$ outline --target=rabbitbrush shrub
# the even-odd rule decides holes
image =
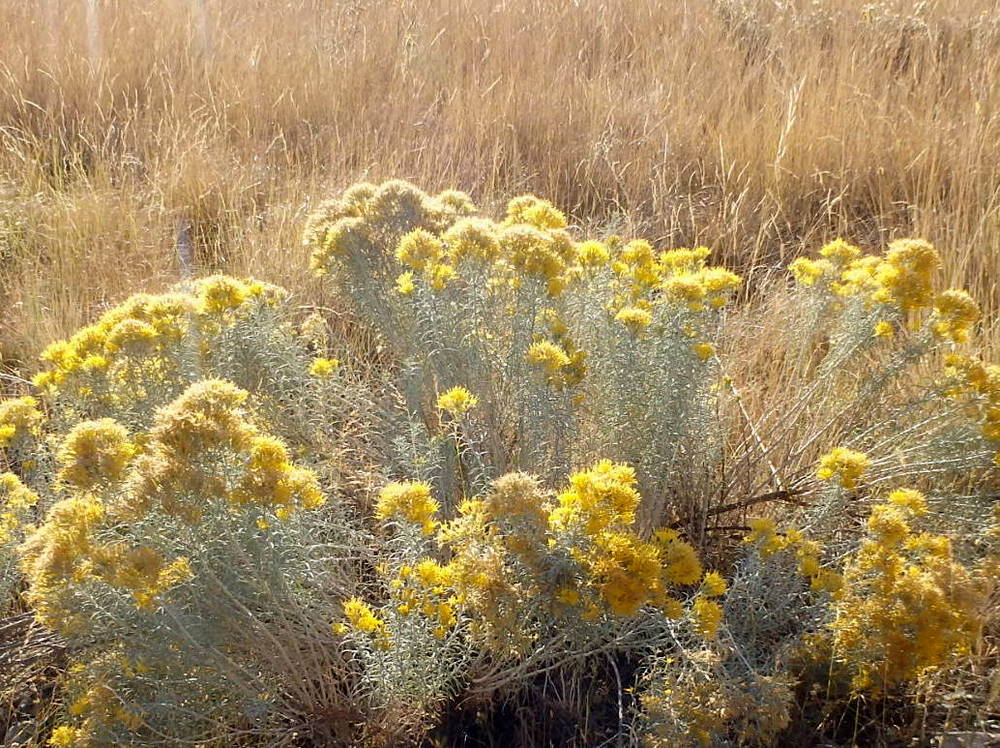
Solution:
[[[157,296],[137,295],[46,353],[34,394],[0,403],[0,567],[5,605],[19,599],[77,648],[53,745],[176,744],[396,744],[492,731],[497,742],[680,745],[779,745],[811,712],[798,707],[825,688],[825,713],[906,696],[983,645],[992,617],[998,529],[994,496],[1000,451],[1000,370],[968,353],[980,309],[964,291],[937,287],[938,251],[922,240],[900,240],[872,255],[839,239],[791,265],[795,286],[772,284],[747,295],[737,274],[711,264],[707,247],[660,249],[641,239],[583,239],[552,204],[532,196],[516,197],[498,219],[484,214],[461,192],[432,195],[396,181],[356,185],[314,211],[304,232],[314,266],[350,308],[352,333],[379,341],[381,361],[365,361],[352,335],[333,336],[321,313],[302,317],[283,290],[217,275]],[[563,721],[553,726],[490,718],[515,705],[541,713],[556,699]],[[776,315],[786,324],[762,341],[758,329]]]

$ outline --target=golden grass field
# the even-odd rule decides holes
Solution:
[[[1000,14],[994,0],[907,2],[700,0],[610,2],[558,0],[286,0],[29,0],[0,6],[0,361],[29,374],[36,352],[135,290],[160,290],[182,277],[176,242],[189,226],[198,273],[218,269],[284,284],[314,302],[320,294],[299,242],[304,216],[319,200],[361,179],[406,178],[429,190],[457,186],[486,207],[501,204],[512,194],[535,191],[566,210],[574,223],[596,232],[646,235],[663,245],[707,244],[718,261],[745,272],[752,284],[787,259],[839,234],[872,249],[897,236],[924,236],[942,249],[951,283],[967,286],[985,306],[988,327],[1000,303],[996,269],[1000,261]],[[986,329],[983,344],[995,351],[996,333]]]

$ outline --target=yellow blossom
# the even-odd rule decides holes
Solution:
[[[621,322],[633,335],[637,335],[650,325],[652,321],[652,315],[648,310],[637,307],[625,307],[618,312],[615,317],[616,321]]]
[[[928,511],[926,499],[921,492],[913,489],[896,489],[889,494],[888,499],[889,503],[906,509],[914,515],[920,515],[924,514]]]
[[[434,518],[440,506],[432,497],[430,483],[420,481],[390,483],[381,490],[377,499],[375,514],[378,519],[383,520],[398,517],[420,525],[424,534],[432,534],[437,524]]]
[[[821,458],[817,476],[822,480],[830,480],[837,479],[844,488],[854,488],[858,480],[868,468],[871,463],[870,459],[862,453],[843,447],[836,447]]]
[[[916,497],[896,495],[897,502],[874,505],[868,523],[868,537],[848,561],[842,583],[837,593],[835,615],[830,624],[836,657],[851,672],[853,689],[879,694],[904,681],[913,680],[942,665],[955,656],[967,652],[982,626],[982,596],[968,569],[953,559],[947,538],[924,534],[912,535],[906,518],[915,516],[910,507]]]
[[[217,314],[241,306],[247,299],[249,295],[249,289],[247,284],[230,277],[222,275],[216,275],[202,280],[199,285],[199,309],[206,314]]]
[[[726,580],[717,572],[707,572],[702,581],[702,594],[708,597],[717,597],[725,594],[728,587]]]
[[[77,424],[66,437],[57,454],[57,458],[62,467],[59,476],[62,481],[80,488],[91,488],[100,483],[121,481],[138,448],[129,440],[127,429],[112,419],[106,418],[95,421],[87,421]]]
[[[70,726],[64,725],[60,725],[53,730],[48,744],[57,748],[74,748],[83,737],[83,733],[80,729]]]
[[[328,378],[332,376],[335,371],[339,368],[340,364],[337,359],[332,359],[320,357],[314,359],[309,369],[309,373],[313,376],[319,378]]]
[[[819,252],[820,255],[838,264],[845,265],[861,256],[862,252],[859,248],[850,244],[841,238],[838,238],[824,246]]]
[[[692,347],[693,352],[697,355],[700,360],[705,361],[715,354],[715,348],[711,343],[705,342],[694,344]]]
[[[957,343],[965,342],[968,338],[968,332],[980,317],[979,307],[969,294],[963,290],[951,289],[940,293],[934,301],[935,317],[933,328],[935,334],[947,337]]]
[[[833,270],[832,264],[827,260],[813,260],[801,257],[793,261],[789,266],[789,270],[793,275],[798,283],[804,286],[813,286],[821,279],[828,276]]]
[[[28,396],[0,401],[0,448],[10,445],[15,439],[38,435],[45,416],[38,410],[38,403],[35,398]]]
[[[443,393],[438,397],[437,404],[438,408],[455,416],[460,415],[468,411],[477,406],[478,400],[470,391],[463,387],[455,386]]]
[[[655,537],[661,546],[661,559],[664,577],[670,583],[680,585],[688,585],[697,583],[702,574],[702,568],[695,549],[687,543],[679,539],[676,533],[666,533],[660,530]]]
[[[449,256],[449,262],[454,265],[467,258],[490,262],[496,259],[500,251],[495,224],[491,221],[479,218],[463,218],[457,222],[441,236],[448,248]]]
[[[580,265],[586,268],[598,268],[606,266],[610,259],[610,253],[606,245],[597,241],[590,240],[577,244],[576,248],[578,261]]]
[[[940,258],[936,250],[926,241],[917,239],[902,239],[891,243],[884,259],[875,270],[875,280],[880,288],[872,294],[872,299],[877,302],[897,305],[903,312],[918,309],[930,303],[932,296],[931,284],[933,271],[940,267]]]
[[[415,287],[414,282],[414,276],[412,271],[406,271],[398,276],[396,280],[396,291],[402,295],[408,295],[412,293]]]
[[[874,326],[874,336],[876,337],[888,339],[894,337],[894,328],[892,324],[886,320],[881,320]]]
[[[396,253],[397,259],[403,264],[408,266],[414,270],[420,271],[425,269],[428,265],[433,265],[440,261],[445,253],[444,246],[440,239],[424,229],[415,229],[401,238]]]
[[[705,639],[715,639],[723,616],[722,608],[718,603],[703,596],[699,595],[695,599],[691,607],[691,618],[695,631]]]
[[[561,346],[546,340],[542,340],[534,343],[528,348],[527,357],[530,362],[540,366],[550,373],[556,373],[562,368],[570,365],[570,359],[566,352]]]
[[[346,601],[343,606],[344,614],[353,628],[367,634],[373,634],[385,628],[385,621],[378,617],[368,605],[359,598],[355,597]]]

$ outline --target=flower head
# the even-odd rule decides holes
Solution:
[[[694,629],[701,636],[706,639],[715,639],[724,614],[722,608],[718,603],[700,595],[695,598],[691,608],[691,618]]]
[[[0,447],[8,446],[15,438],[31,436],[37,436],[45,417],[38,409],[38,403],[35,398],[28,396],[17,398],[0,401]]]
[[[329,378],[336,372],[340,365],[338,359],[333,359],[318,357],[312,363],[309,369],[309,373],[316,378],[325,379]]]
[[[113,483],[121,480],[138,449],[129,439],[128,433],[124,426],[109,418],[92,421],[86,421],[76,425],[68,434],[57,454],[57,458],[62,467],[58,477],[67,484],[81,488],[91,488],[101,483]]]
[[[547,340],[540,340],[530,346],[527,353],[528,361],[544,369],[548,374],[556,374],[561,369],[570,365],[571,361],[565,350],[559,345]]]
[[[862,453],[843,447],[836,447],[821,458],[817,476],[822,480],[838,480],[844,488],[854,488],[858,480],[868,468],[871,463],[870,459]]]
[[[934,333],[949,338],[956,343],[965,342],[968,338],[968,333],[971,328],[980,318],[980,310],[973,298],[965,290],[951,289],[940,293],[934,301],[935,315],[933,326]]]
[[[432,498],[430,484],[423,481],[411,481],[407,482],[395,482],[387,485],[380,491],[376,505],[375,516],[381,520],[400,518],[420,525],[424,534],[432,534],[437,524],[434,518],[439,508],[438,502]]]
[[[632,335],[637,335],[647,328],[652,323],[652,314],[647,310],[640,307],[631,306],[621,309],[615,316],[616,321],[621,322]]]
[[[460,415],[474,408],[478,403],[478,399],[467,389],[463,387],[455,386],[443,393],[438,397],[437,404],[438,408],[454,416]]]

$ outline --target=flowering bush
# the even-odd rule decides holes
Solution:
[[[321,313],[299,320],[282,289],[216,275],[159,296],[137,295],[46,353],[34,395],[0,402],[0,593],[7,604],[18,590],[38,619],[80,646],[66,683],[65,719],[52,734],[53,745],[234,741],[394,744],[476,728],[509,705],[553,698],[575,726],[560,734],[521,727],[520,742],[645,742],[651,745],[777,744],[793,727],[809,672],[826,672],[827,712],[902,694],[966,657],[989,632],[997,540],[990,486],[1000,465],[1000,370],[967,352],[980,311],[964,291],[936,288],[937,251],[923,240],[901,240],[872,255],[839,239],[790,265],[796,284],[742,298],[740,277],[710,263],[706,247],[657,250],[645,240],[577,238],[560,210],[533,195],[514,198],[499,219],[483,215],[462,192],[431,196],[404,182],[357,185],[316,209],[305,230],[314,269],[350,301],[355,321],[389,351],[380,367],[368,367],[349,337],[332,341]],[[748,343],[768,314],[793,320],[787,336]]]

